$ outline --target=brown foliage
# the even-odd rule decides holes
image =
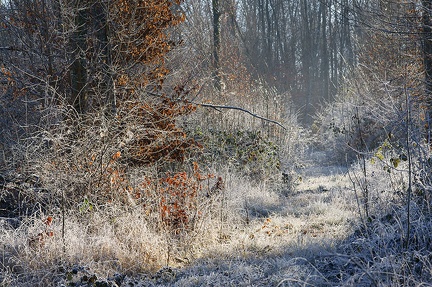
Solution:
[[[137,88],[153,85],[153,88],[158,89],[162,86],[165,76],[169,73],[168,69],[164,67],[164,56],[174,47],[176,43],[170,40],[168,29],[175,26],[184,21],[184,14],[175,11],[175,5],[180,5],[181,1],[166,1],[162,0],[142,1],[115,0],[110,11],[113,19],[112,28],[115,45],[113,49],[113,57],[123,65],[127,67],[136,67],[132,69],[125,69],[120,72],[117,79],[119,85],[132,87],[135,92]],[[136,72],[136,68],[153,66],[154,67],[146,70],[144,74]],[[123,80],[127,78],[127,83]]]
[[[132,120],[135,128],[134,137],[125,147],[130,162],[137,164],[151,164],[160,161],[169,162],[173,161],[182,162],[187,154],[195,149],[201,147],[195,141],[187,136],[185,132],[176,125],[176,118],[181,115],[189,114],[197,109],[194,105],[184,102],[175,102],[165,97],[158,103],[154,102],[150,103],[138,101],[131,101],[126,103],[119,114],[119,119],[128,121]]]
[[[183,100],[189,94],[180,85],[171,89],[174,96],[182,100],[172,100],[169,96],[153,94],[153,92],[162,90],[165,78],[170,71],[165,66],[164,56],[177,44],[170,40],[169,29],[184,21],[184,15],[175,9],[182,1],[137,1],[115,0],[110,11],[113,16],[113,40],[116,44],[113,50],[113,57],[121,67],[116,78],[116,85],[119,91],[118,116],[120,120],[130,122],[131,118],[134,126],[139,127],[134,133],[134,139],[126,145],[127,156],[132,163],[149,164],[159,161],[183,161],[187,152],[196,147],[195,141],[187,138],[185,133],[176,125],[176,118],[193,112],[196,108]],[[129,69],[125,67],[134,67]]]

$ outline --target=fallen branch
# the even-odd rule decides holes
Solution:
[[[253,113],[246,109],[234,106],[217,105],[200,103],[192,103],[203,107],[213,108],[217,110],[220,109],[225,109],[238,110],[247,113],[252,116],[265,121],[273,123],[281,127],[285,130],[287,130],[287,128],[280,123],[274,120],[263,117],[259,115]]]

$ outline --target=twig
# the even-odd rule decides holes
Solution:
[[[411,114],[411,106],[410,97],[407,90],[406,85],[404,85],[404,89],[405,93],[407,110],[406,119],[406,144],[408,163],[408,179],[407,202],[407,224],[406,237],[404,243],[405,249],[408,249],[410,241],[411,225],[411,212],[410,208],[411,204],[412,186],[412,157],[410,143],[410,136]]]
[[[66,210],[65,203],[66,205],[65,200],[66,202],[64,190],[62,187],[61,198],[61,206],[62,222],[61,229],[62,243],[63,255],[65,259],[66,254],[66,250],[65,235],[65,212],[66,214],[65,208]]]
[[[5,51],[3,50],[10,51],[22,51],[22,49],[11,46],[3,46],[5,47],[0,47],[0,51]]]

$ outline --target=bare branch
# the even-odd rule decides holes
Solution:
[[[0,47],[0,51],[21,51],[23,50],[12,46],[6,46],[4,47]]]
[[[234,106],[216,105],[212,104],[196,103],[192,103],[203,107],[204,107],[216,109],[216,110],[221,109],[225,109],[238,110],[249,114],[252,116],[257,118],[268,122],[273,123],[281,127],[285,130],[287,130],[287,128],[281,124],[281,123],[271,119],[269,119],[253,113],[250,111],[243,108],[238,107]]]
[[[247,113],[252,116],[265,121],[276,124],[285,130],[287,130],[287,128],[277,121],[263,117],[243,108],[235,106],[217,105],[211,104],[199,103],[189,100],[181,100],[192,104],[208,108],[211,108],[221,112],[220,109],[225,109],[238,110]],[[156,93],[149,91],[145,92],[150,96],[157,97],[161,97],[162,95],[163,94]]]

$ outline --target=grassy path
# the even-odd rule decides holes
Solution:
[[[143,282],[143,287],[152,284],[156,286],[333,286],[332,279],[337,280],[337,271],[325,262],[338,244],[342,240],[352,231],[351,224],[356,215],[353,196],[349,190],[350,182],[343,169],[339,167],[329,167],[321,168],[311,167],[304,170],[296,190],[287,196],[269,200],[270,194],[263,195],[262,200],[273,202],[270,204],[261,206],[261,213],[268,216],[255,217],[250,223],[230,234],[229,239],[221,243],[205,256],[199,259],[191,266],[182,269],[168,268],[162,269],[150,280]],[[266,205],[268,210],[264,211]]]

